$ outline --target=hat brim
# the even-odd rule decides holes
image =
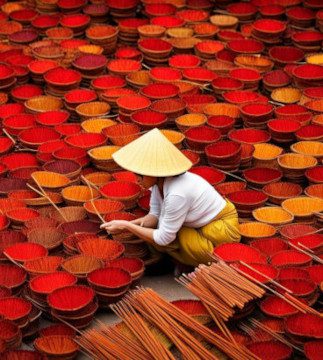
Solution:
[[[162,177],[166,177],[175,176],[184,173],[192,167],[191,161],[177,148],[157,129],[153,129],[119,150],[112,155],[115,162],[121,167],[127,170],[143,176]]]

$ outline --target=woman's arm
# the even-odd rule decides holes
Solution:
[[[156,243],[161,246],[165,246],[171,243],[176,237],[177,233],[184,223],[187,213],[188,208],[186,199],[180,196],[172,195],[167,198],[165,206],[165,215],[159,225],[159,229],[155,229],[150,227],[143,227],[128,221],[122,220],[115,220],[101,225],[101,228],[103,228],[112,234],[125,230],[130,232],[149,243]],[[156,217],[153,218],[156,220],[150,219],[153,221],[158,221]]]
[[[142,227],[151,228],[156,228],[158,223],[158,219],[155,215],[151,214],[147,214],[146,216],[131,221],[132,224],[139,225]]]
[[[117,233],[124,230],[129,231],[135,235],[149,243],[154,244],[153,233],[156,229],[142,227],[131,222],[123,220],[114,220],[107,223],[102,224],[101,227],[112,234]]]

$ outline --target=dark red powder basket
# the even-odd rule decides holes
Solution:
[[[100,189],[102,195],[106,198],[122,202],[125,206],[125,209],[130,209],[135,207],[137,199],[140,195],[141,191],[141,187],[137,184],[133,182],[125,181],[113,181],[108,183]]]
[[[141,259],[137,258],[123,257],[108,262],[106,263],[107,267],[118,268],[122,269],[129,272],[132,276],[132,280],[136,280],[143,275],[145,268],[144,262]]]
[[[310,280],[310,276],[308,271],[303,268],[297,267],[290,267],[286,268],[280,268],[279,270],[279,274],[277,279],[280,281],[281,280],[286,280],[301,279]]]
[[[247,185],[245,182],[239,181],[229,181],[231,182],[226,182],[216,185],[215,188],[221,195],[226,196],[231,193],[233,193],[237,191],[245,190]]]
[[[282,286],[292,291],[293,295],[297,297],[302,298],[309,301],[313,299],[317,292],[317,287],[315,283],[308,279],[280,279],[279,282]],[[285,292],[286,291],[282,289],[277,287],[277,291],[281,293]],[[314,301],[315,302],[316,301],[316,297]]]
[[[19,133],[18,137],[19,141],[27,147],[32,148],[36,148],[40,145],[47,142],[57,140],[59,140],[61,136],[58,132],[53,129],[46,127],[36,126],[34,127],[23,131]]]
[[[316,167],[306,170],[305,175],[309,182],[313,184],[316,184],[323,183],[323,166],[316,166]]]
[[[286,250],[279,252],[271,256],[270,262],[273,266],[280,267],[294,267],[301,266],[299,267],[311,265],[312,261],[311,257],[295,250]]]
[[[22,298],[16,297],[9,297],[7,298],[0,299],[0,313],[7,319],[12,321],[19,326],[23,326],[25,324],[32,309],[32,304],[28,301]]]
[[[5,248],[3,251],[5,255],[15,260],[16,261],[21,262],[38,258],[42,257],[47,255],[48,252],[46,248],[40,244],[30,243],[22,242],[24,243],[18,243]]]
[[[96,133],[81,133],[79,134],[71,135],[67,137],[66,138],[65,140],[68,145],[78,148],[88,150],[92,149],[92,148],[104,145],[106,142],[106,138],[104,135]]]
[[[283,175],[282,171],[277,169],[268,168],[262,167],[256,167],[254,168],[248,169],[243,171],[243,175],[247,182],[252,186],[257,188],[261,188],[268,184],[280,181]]]
[[[278,270],[272,266],[271,265],[254,263],[249,264],[253,269],[241,264],[236,264],[235,267],[245,274],[246,274],[246,276],[262,283],[268,283],[276,279],[278,274]],[[264,275],[264,276],[259,274],[259,272]]]
[[[43,126],[53,126],[61,124],[67,122],[70,116],[70,113],[64,110],[55,110],[53,111],[48,111],[40,113],[37,114],[35,119],[37,123]]]
[[[200,176],[210,183],[213,187],[225,181],[226,176],[225,175],[225,174],[213,167],[203,166],[198,166],[190,169],[189,171],[195,174]]]
[[[152,79],[157,82],[165,82],[170,83],[172,82],[181,80],[182,76],[181,71],[177,69],[166,67],[156,67],[151,69],[150,68],[149,74]]]
[[[323,265],[321,264],[317,264],[319,265],[314,265],[306,268],[306,270],[309,274],[310,277],[312,281],[318,285],[319,285],[322,283],[323,279]]]
[[[132,121],[136,124],[142,129],[144,130],[148,130],[152,129],[156,127],[159,128],[164,127],[167,121],[167,116],[164,114],[155,111],[149,110],[142,110],[132,114],[131,117]]]
[[[323,337],[323,319],[315,315],[311,314],[307,314],[299,313],[288,317],[285,321],[285,328],[287,333],[292,336],[296,336],[299,340],[304,342],[307,338],[322,339]]]
[[[287,250],[288,248],[288,244],[284,241],[281,239],[277,237],[272,237],[274,238],[259,239],[255,240],[250,243],[251,246],[257,249],[268,256],[270,256],[280,251]]]
[[[48,303],[50,307],[56,311],[61,314],[70,315],[77,313],[85,309],[94,301],[95,293],[91,288],[85,286],[77,285],[73,285],[71,286],[67,286],[53,291],[48,297]]]
[[[61,271],[57,271],[52,273],[37,276],[31,279],[29,283],[30,290],[36,295],[38,299],[42,299],[45,300],[46,296],[55,290],[63,287],[73,285],[77,283],[77,278],[73,275],[69,273]]]
[[[23,130],[29,129],[33,127],[35,124],[35,116],[31,114],[18,114],[16,115],[12,115],[3,120],[3,125],[9,134],[13,135],[17,135]]]
[[[120,295],[121,293],[125,293],[128,289],[132,281],[132,278],[129,272],[121,268],[111,267],[105,267],[107,268],[99,269],[95,270],[87,276],[87,280],[90,286],[91,286],[97,291],[104,294],[116,295]]]
[[[236,262],[243,261],[250,264],[254,263],[261,264],[266,264],[267,260],[266,256],[256,249],[244,244],[236,243],[228,243],[226,244],[222,244],[214,248],[214,254],[222,259],[227,262]]]
[[[321,357],[323,352],[323,342],[318,340],[319,341],[310,341],[304,344],[304,352],[306,356],[307,359],[312,360],[320,360]]]
[[[191,128],[185,131],[185,133],[186,141],[189,147],[193,150],[200,151],[204,151],[205,147],[210,144],[214,143],[220,140],[221,136],[221,134],[219,130],[206,126],[201,126],[197,127]]]
[[[270,134],[266,131],[258,129],[240,129],[236,130],[232,130],[229,134],[228,136],[230,140],[236,141],[242,143],[253,144],[269,142],[271,137],[270,138]]]
[[[255,342],[247,346],[249,350],[257,356],[264,360],[286,360],[291,358],[293,352],[293,348],[280,342],[275,340],[271,340],[269,341],[259,342]]]
[[[264,44],[261,42],[256,40],[250,39],[245,39],[243,40],[234,40],[230,41],[227,45],[228,49],[237,54],[243,53],[248,54],[254,54],[261,53],[264,49]]]
[[[231,193],[227,195],[228,199],[236,206],[238,212],[241,217],[251,217],[252,211],[259,207],[263,206],[268,199],[268,198],[263,192],[255,190],[242,190]]]
[[[172,67],[179,68],[177,69],[192,68],[197,67],[200,65],[201,61],[198,56],[187,54],[176,54],[169,58],[169,65]]]
[[[20,292],[19,291],[25,282],[26,280],[26,273],[23,269],[11,264],[0,264],[0,286],[3,286],[7,288],[15,294],[15,293]]]

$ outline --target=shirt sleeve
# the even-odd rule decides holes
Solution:
[[[161,200],[160,195],[158,192],[157,186],[153,186],[151,189],[150,208],[149,214],[154,216],[158,218],[160,216],[161,208]]]
[[[182,196],[178,195],[169,195],[164,201],[165,210],[164,215],[161,220],[159,224],[158,229],[153,232],[154,242],[159,245],[164,246],[169,244],[175,240],[177,233],[180,229],[185,221],[189,209],[189,205],[186,198]]]

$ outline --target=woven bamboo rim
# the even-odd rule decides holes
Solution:
[[[24,103],[25,107],[32,113],[43,112],[54,110],[58,110],[62,108],[63,104],[62,100],[52,96],[38,96],[40,97],[35,97],[28,100]]]
[[[150,37],[154,38],[157,37],[161,37],[165,34],[166,28],[162,26],[150,24],[146,25],[143,25],[138,27],[138,32],[143,38],[146,37]]]
[[[190,28],[179,27],[177,28],[173,28],[167,29],[166,34],[168,36],[172,38],[188,38],[193,36],[194,32],[194,30]]]
[[[319,141],[300,141],[291,145],[290,149],[294,152],[303,155],[308,156],[312,156],[319,159],[323,157],[323,143]]]
[[[275,226],[281,226],[293,222],[294,218],[293,214],[292,214],[280,207],[276,206],[274,207],[264,207],[253,210],[252,214],[255,219],[255,220]],[[271,212],[274,214],[270,215],[270,213]],[[266,216],[266,212],[268,213]]]
[[[279,102],[279,103],[290,104],[298,102],[301,98],[302,94],[302,92],[300,89],[291,87],[281,87],[283,88],[274,89],[271,95],[272,100]]]
[[[80,278],[84,278],[92,271],[103,267],[103,261],[95,257],[87,255],[77,255],[66,259],[62,262],[61,267],[66,271]],[[74,265],[79,265],[77,266]]]
[[[245,222],[247,223],[239,224],[239,231],[241,235],[242,236],[246,238],[253,239],[259,238],[270,237],[274,236],[276,234],[276,230],[274,226],[267,224],[259,222]]]
[[[312,156],[303,155],[301,154],[292,153],[289,153],[281,155],[278,158],[278,162],[279,166],[283,169],[290,170],[305,170],[312,167],[316,166],[318,162],[316,158]]]
[[[238,25],[239,20],[238,18],[233,16],[227,15],[213,15],[209,19],[211,23],[219,27],[220,28],[233,28]]]
[[[314,216],[314,213],[318,212],[318,213],[323,211],[323,199],[304,196],[300,196],[298,197],[297,197],[285,200],[281,203],[282,208],[291,213],[296,217],[305,217]],[[303,207],[304,203],[307,207]]]
[[[114,125],[116,125],[116,123],[114,120],[103,118],[89,118],[81,123],[81,125],[82,129],[86,132],[95,133],[101,133],[104,128]]]

